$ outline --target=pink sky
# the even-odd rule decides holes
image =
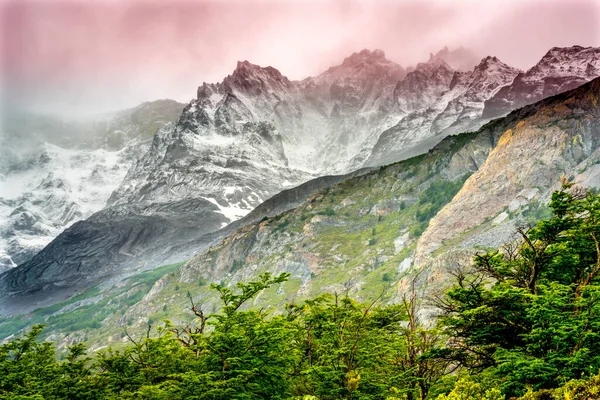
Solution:
[[[481,56],[494,55],[509,64],[525,69],[530,68],[551,46],[600,46],[598,23],[600,19],[600,2],[591,0],[521,1],[502,0],[482,1],[388,1],[380,0],[312,1],[286,0],[163,2],[138,0],[124,1],[1,1],[2,48],[0,52],[2,72],[1,87],[5,104],[24,104],[36,110],[77,116],[133,106],[143,101],[164,98],[189,101],[200,83],[219,81],[233,70],[238,59],[273,66],[293,80],[317,74],[363,48],[382,48],[388,57],[405,67],[427,59],[429,52],[435,52],[444,46],[469,48]]]

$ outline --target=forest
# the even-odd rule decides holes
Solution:
[[[353,399],[417,400],[584,399],[600,399],[600,195],[564,180],[562,189],[553,193],[549,204],[551,217],[516,231],[517,240],[493,251],[475,254],[471,264],[448,270],[452,280],[444,291],[421,297],[416,289],[395,304],[361,303],[346,293],[325,294],[296,304],[289,304],[277,311],[252,308],[252,301],[262,290],[286,282],[288,274],[274,276],[267,273],[233,287],[212,283],[223,305],[217,313],[208,313],[189,296],[190,320],[183,324],[166,320],[149,327],[142,337],[125,331],[129,344],[123,348],[110,347],[90,353],[81,342],[70,346],[68,354],[60,358],[54,343],[39,340],[44,328],[41,324],[0,346],[0,399],[302,399],[306,400]],[[423,318],[422,309],[435,310],[435,321]]]

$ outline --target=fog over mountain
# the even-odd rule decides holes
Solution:
[[[4,110],[17,106],[73,118],[133,107],[144,101],[165,98],[186,102],[195,96],[193,88],[203,82],[218,82],[235,68],[237,61],[244,60],[263,66],[274,66],[289,79],[302,79],[317,75],[349,54],[365,48],[385,49],[387,58],[407,68],[426,60],[445,46],[452,50],[463,47],[473,54],[475,62],[488,55],[495,56],[514,67],[527,70],[553,46],[596,46],[600,44],[598,28],[599,6],[595,0],[555,1],[430,1],[426,2],[350,1],[215,1],[159,2],[141,0],[95,1],[4,1],[0,3],[2,41],[0,45],[2,106]]]

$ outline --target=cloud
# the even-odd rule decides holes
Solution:
[[[3,1],[0,13],[2,44],[0,53],[2,69],[1,88],[5,102],[24,104],[34,109],[73,115],[99,112],[132,106],[143,101],[168,97],[186,101],[193,97],[197,86],[203,82],[219,81],[233,70],[239,59],[272,66],[294,80],[317,74],[361,48],[382,48],[389,58],[405,66],[415,64],[446,45],[451,47],[466,46],[482,56],[494,54],[509,64],[525,69],[531,66],[552,46],[580,45],[600,45],[598,34],[598,3],[594,1],[417,1],[269,1],[263,0],[239,1],[159,2],[143,0],[71,1]]]

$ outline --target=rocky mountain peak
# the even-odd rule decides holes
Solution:
[[[439,57],[430,53],[430,57],[428,61],[426,62],[418,63],[415,69],[415,71],[419,70],[443,67],[444,68],[450,70],[455,70],[441,57]]]
[[[519,69],[512,67],[501,61],[495,56],[488,56],[483,59],[480,62],[473,70],[474,74],[480,73],[491,74],[504,74],[515,75],[521,72]]]
[[[438,100],[442,94],[448,90],[454,76],[455,71],[442,58],[434,57],[427,62],[418,64],[415,70],[407,74],[405,78],[397,84],[394,90],[393,96],[401,112],[408,113],[418,110],[422,110],[426,109]]]
[[[387,109],[391,104],[393,90],[396,84],[406,76],[405,70],[398,64],[387,59],[383,50],[372,50],[365,49],[349,56],[339,65],[331,67],[323,73],[313,78],[308,78],[302,82],[304,89],[313,96],[327,98],[337,104],[332,104],[331,115],[338,116],[341,108],[353,114],[364,107],[371,110]]]
[[[236,89],[256,95],[265,90],[280,90],[288,88],[292,85],[288,78],[284,76],[276,69],[270,66],[264,67],[245,61],[238,61],[237,65],[233,73],[224,79],[223,85],[227,92]]]
[[[503,63],[495,56],[488,56],[481,60],[481,62],[475,68],[486,67],[491,64],[495,64],[500,63],[504,65],[507,65]]]
[[[233,76],[246,76],[260,74],[264,73],[272,76],[277,79],[285,79],[281,73],[276,69],[270,66],[264,67],[258,66],[260,65],[250,63],[250,62],[246,60],[244,61],[238,61],[235,69],[233,72]]]
[[[387,59],[384,52],[378,49],[372,50],[364,49],[345,58],[342,64],[331,67],[321,75],[315,78],[317,82],[331,81],[339,78],[344,79],[348,78],[362,80],[382,77],[386,80],[392,81],[394,84],[405,76],[405,70],[398,64]]]
[[[576,45],[569,47],[554,47],[550,49],[534,67],[527,71],[527,75],[532,76],[547,75],[550,69],[553,71],[551,76],[585,76],[589,74],[589,78],[595,77],[600,69],[600,48],[590,47],[584,47]]]
[[[569,47],[552,47],[542,58],[542,60],[553,57],[561,57],[578,54],[586,50],[595,50],[591,47],[585,47],[578,45],[574,45]]]
[[[511,110],[533,103],[547,97],[575,88],[600,75],[600,48],[576,46],[569,47],[554,47],[547,52],[538,63],[527,71],[516,76],[512,84],[501,89],[494,96],[486,102],[483,114],[484,118],[492,118],[505,114]]]

